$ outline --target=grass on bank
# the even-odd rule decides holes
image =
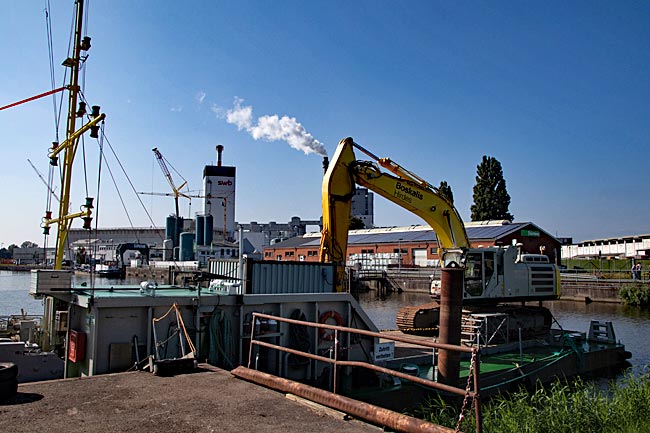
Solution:
[[[638,377],[629,374],[622,380],[615,384],[610,384],[607,390],[601,390],[591,383],[585,383],[578,379],[569,386],[563,382],[556,382],[548,388],[539,387],[533,392],[522,390],[506,396],[496,397],[483,404],[483,431],[487,433],[532,433],[561,432],[627,433],[650,432],[650,371]],[[421,409],[419,416],[431,422],[456,429],[459,409],[438,398],[427,402]],[[464,433],[476,431],[473,411],[468,411],[461,429]]]

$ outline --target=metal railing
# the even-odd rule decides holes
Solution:
[[[479,390],[480,354],[480,348],[461,346],[417,340],[396,335],[387,335],[376,332],[348,327],[303,321],[254,312],[253,317],[253,323],[256,323],[257,318],[321,329],[334,331],[334,354],[333,358],[326,357],[278,345],[255,339],[255,327],[251,326],[251,334],[249,351],[248,368],[251,369],[253,349],[254,345],[273,349],[333,365],[333,393],[337,395],[337,373],[338,367],[361,367],[377,372],[393,376],[434,389],[465,397],[465,403],[469,397],[473,400],[476,420],[476,433],[482,433],[482,420]],[[462,388],[445,384],[432,380],[422,378],[388,368],[379,366],[368,362],[339,360],[339,332],[349,333],[406,343],[433,349],[440,349],[459,352],[470,353],[472,358],[466,388]],[[460,422],[464,416],[464,406],[461,410]],[[473,390],[470,389],[470,382],[473,382]]]
[[[635,278],[631,270],[609,269],[602,269],[593,268],[589,269],[561,269],[561,276],[563,280],[602,280],[620,283],[643,282],[650,282],[650,271],[646,270],[639,271],[638,278]]]

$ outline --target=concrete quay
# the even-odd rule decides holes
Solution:
[[[377,433],[383,429],[358,420],[350,419],[342,413],[307,402],[236,378],[227,371],[201,364],[196,373],[167,377],[155,376],[149,372],[139,371],[80,378],[20,384],[16,396],[0,404],[1,430],[14,433],[41,431],[54,432],[104,432],[108,433],[127,432],[187,433],[220,432],[296,432],[315,433],[343,431],[353,433]]]

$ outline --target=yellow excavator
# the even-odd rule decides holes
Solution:
[[[388,158],[380,158],[358,144],[351,138],[344,138],[339,144],[326,170],[322,185],[323,225],[320,248],[320,262],[333,262],[336,266],[336,286],[338,291],[345,291],[348,229],[350,222],[351,201],[357,184],[367,188],[421,217],[434,231],[438,239],[438,254],[444,267],[459,267],[464,268],[463,295],[464,314],[481,313],[501,313],[510,316],[509,330],[522,329],[526,337],[544,333],[550,328],[552,317],[545,307],[503,305],[508,302],[540,301],[558,299],[560,292],[559,269],[544,256],[535,254],[520,254],[516,246],[471,248],[462,220],[452,203],[434,186]],[[438,304],[434,302],[425,305],[406,307],[398,311],[397,324],[402,331],[421,334],[436,329],[438,318]],[[355,149],[370,157],[372,161],[356,160]]]

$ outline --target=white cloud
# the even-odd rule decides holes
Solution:
[[[196,100],[197,100],[199,104],[202,104],[207,96],[205,92],[201,91],[199,91],[196,96]]]

